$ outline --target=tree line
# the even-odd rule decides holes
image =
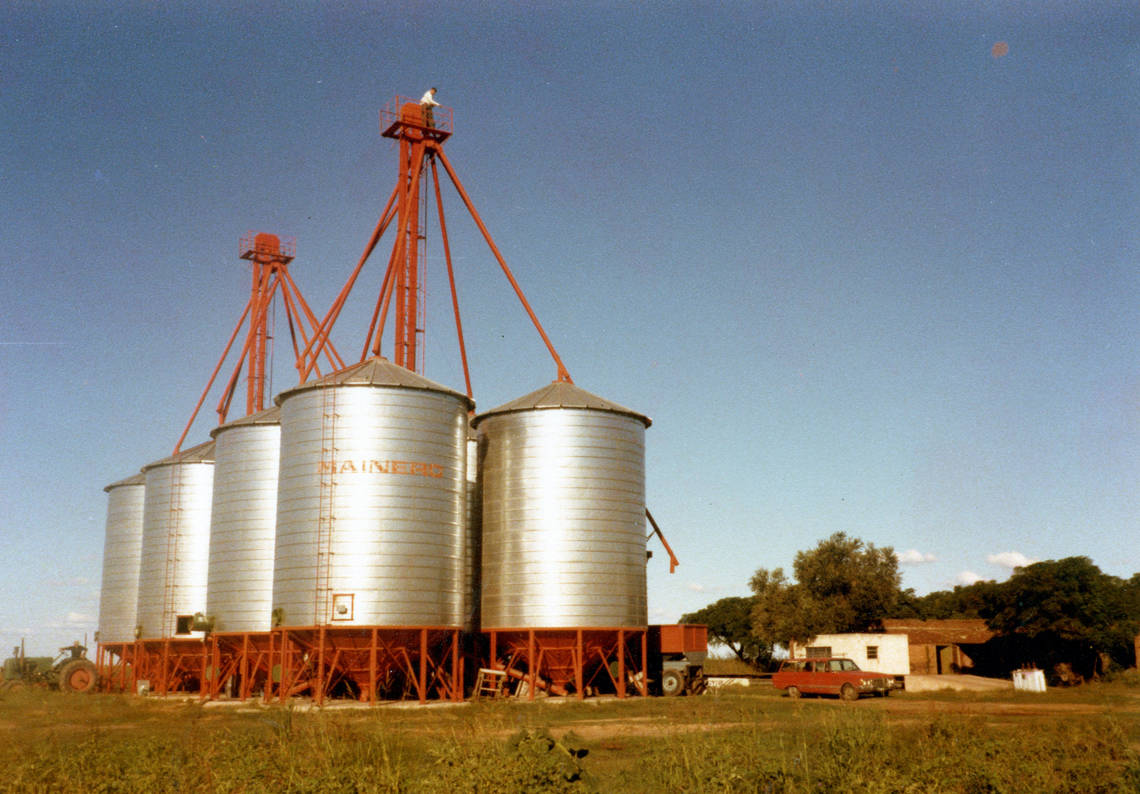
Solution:
[[[1033,563],[1016,569],[1006,582],[983,581],[917,597],[912,589],[902,589],[897,557],[891,547],[878,548],[840,532],[820,542],[815,548],[795,554],[791,579],[779,568],[757,570],[750,581],[751,596],[723,598],[681,618],[681,622],[707,624],[711,641],[725,645],[741,660],[762,669],[770,667],[775,647],[808,642],[819,634],[875,632],[885,619],[982,619],[995,636],[978,652],[981,669],[997,673],[1029,665],[1052,671],[1071,671],[1075,677],[1088,678],[1136,665],[1135,639],[1140,632],[1140,573],[1126,580],[1104,573],[1086,556]]]

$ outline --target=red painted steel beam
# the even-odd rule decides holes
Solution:
[[[288,272],[288,265],[293,255],[281,252],[279,240],[274,235],[258,234],[251,248],[241,257],[250,260],[252,269],[250,296],[197,403],[174,449],[175,454],[179,451],[238,335],[247,317],[249,325],[238,361],[218,403],[217,412],[220,424],[225,422],[242,370],[247,374],[246,405],[247,414],[263,410],[265,403],[266,370],[269,310],[277,290],[281,290],[299,373],[301,357],[296,340],[296,327],[305,338],[306,320],[314,330],[314,340],[318,336],[316,319]],[[329,342],[321,347],[332,364],[340,358]]]
[[[236,338],[246,318],[252,307],[251,303],[247,302],[239,319],[209,379],[207,384],[193,410],[190,418],[174,448],[174,454],[178,453],[202,405]]]
[[[461,318],[445,216],[442,202],[438,172],[435,162],[434,157],[431,162],[431,171],[447,271],[455,321],[459,349],[466,389],[466,393],[469,398],[473,398],[470,374],[466,351]]]
[[[676,568],[679,564],[679,562],[657,523],[647,507],[645,513],[656,535],[657,535],[670,558],[670,574],[674,573]]]
[[[330,333],[361,271],[395,214],[391,211],[399,193],[398,184],[389,199],[367,244],[364,251],[352,273],[323,319],[314,337],[303,352],[307,359],[305,370],[302,375],[302,381],[308,378],[324,346],[328,341]]]
[[[555,362],[557,369],[557,380],[561,382],[574,383],[569,373],[522,291],[520,286],[502,256],[445,154],[439,146],[433,147],[461,198],[507,278]]]

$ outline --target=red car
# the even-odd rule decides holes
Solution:
[[[789,697],[797,698],[802,694],[821,694],[836,695],[845,700],[855,700],[864,694],[887,696],[894,684],[893,677],[880,673],[860,670],[852,660],[844,658],[815,658],[811,659],[788,659],[783,662],[778,672],[772,678],[773,686],[786,691]]]

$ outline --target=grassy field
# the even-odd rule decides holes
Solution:
[[[197,700],[66,695],[35,689],[0,695],[0,791],[243,792],[519,792],[542,791],[669,792],[1045,792],[1140,791],[1140,681],[1135,678],[1042,694],[902,694],[850,703],[827,699],[789,700],[766,686],[710,693],[698,698],[515,702],[417,706],[389,705],[373,708],[200,704]]]

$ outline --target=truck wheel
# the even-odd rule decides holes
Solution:
[[[97,672],[94,663],[86,659],[74,659],[64,664],[59,671],[59,683],[60,689],[67,692],[86,693],[94,690],[97,679]]]
[[[858,699],[858,694],[854,686],[848,683],[842,686],[839,694],[841,699],[847,701],[853,701]]]
[[[679,696],[684,690],[684,679],[680,672],[675,670],[667,670],[663,672],[661,685],[664,696]]]
[[[798,687],[794,686],[789,686],[786,690],[787,696],[792,699],[799,699],[802,694]]]

